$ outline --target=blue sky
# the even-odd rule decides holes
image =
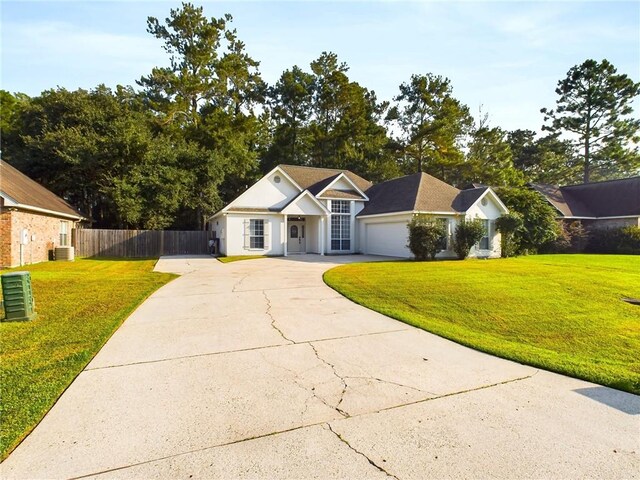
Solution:
[[[195,2],[204,5],[207,16],[233,15],[235,28],[252,56],[261,62],[260,69],[266,82],[274,83],[283,70],[297,64],[304,68],[323,51],[333,51],[350,66],[350,78],[375,91],[380,99],[391,99],[397,92],[399,84],[408,80],[412,73],[436,73],[451,79],[455,96],[468,105],[475,117],[480,107],[489,114],[491,123],[508,129],[523,128],[539,130],[542,122],[541,108],[554,106],[556,81],[564,77],[569,68],[589,58],[607,58],[622,72],[640,81],[640,2],[549,1],[527,2],[427,2],[369,1],[347,2],[213,2]],[[36,95],[43,90],[60,86],[70,89],[91,88],[100,83],[131,85],[154,66],[168,64],[160,42],[146,32],[146,17],[150,15],[163,19],[179,2],[35,1],[2,1],[2,89]]]

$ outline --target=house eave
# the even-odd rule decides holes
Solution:
[[[464,215],[464,212],[446,211],[435,211],[413,210],[403,210],[405,211],[389,212],[377,214],[361,215],[356,215],[356,218],[372,218],[389,216],[400,215],[414,214],[435,215],[460,216]]]
[[[78,222],[80,221],[87,220],[87,218],[80,215],[74,215],[33,206],[18,203],[14,203],[9,205],[5,204],[4,208],[9,209],[13,209],[31,211],[57,217],[73,220]]]
[[[640,215],[625,215],[621,216],[604,216],[598,217],[576,216],[563,216],[558,218],[564,219],[575,220],[596,220],[619,219],[640,218]]]

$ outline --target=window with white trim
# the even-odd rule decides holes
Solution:
[[[264,235],[264,220],[260,219],[250,219],[249,230],[249,247],[252,249],[264,249],[265,244]]]
[[[60,221],[60,246],[69,246],[68,229],[68,221]]]
[[[483,219],[484,235],[481,239],[479,243],[479,249],[483,250],[487,250],[491,249],[490,233],[491,223],[489,219]]]
[[[345,200],[332,200],[331,203],[331,213],[345,214],[349,214],[350,212],[350,202]]]
[[[350,236],[351,232],[350,201],[340,200],[331,200],[331,250],[336,251],[347,251],[351,250]]]

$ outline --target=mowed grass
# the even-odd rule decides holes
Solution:
[[[246,260],[251,260],[263,258],[268,258],[267,256],[263,255],[238,255],[236,256],[217,257],[218,260],[223,263],[229,263]]]
[[[19,442],[33,429],[68,386],[133,310],[154,291],[176,276],[152,271],[156,260],[102,260],[80,259],[73,262],[48,262],[12,270],[27,270],[31,272],[33,290],[38,318],[28,322],[0,322],[0,460],[4,459]]]
[[[640,307],[621,301],[622,297],[640,298],[640,256],[588,255],[540,255],[509,259],[429,262],[392,262],[342,265],[326,272],[324,278],[327,284],[354,301],[379,312],[467,346],[502,357],[634,393],[640,395]]]

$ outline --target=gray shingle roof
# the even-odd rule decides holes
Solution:
[[[3,161],[0,161],[0,191],[21,205],[28,207],[34,207],[76,217],[82,219],[82,215],[64,200],[56,195],[15,168]]]
[[[365,179],[347,170],[320,168],[281,164],[279,167],[297,183],[303,190],[307,189],[315,195],[328,185],[338,176],[343,173],[363,192],[370,188],[372,183]]]
[[[456,211],[463,212],[467,210],[487,191],[488,187],[484,186],[476,187],[461,191],[454,201],[453,206]]]
[[[370,200],[358,216],[372,215],[408,211],[435,212],[444,212],[454,214],[466,211],[473,202],[468,201],[476,194],[468,194],[426,173],[418,173],[390,180],[373,186],[365,192]],[[478,194],[474,201],[478,198]]]
[[[597,217],[624,216],[640,216],[640,176],[631,178],[560,187],[555,185],[537,184],[531,184],[532,188],[539,192],[565,217]]]

